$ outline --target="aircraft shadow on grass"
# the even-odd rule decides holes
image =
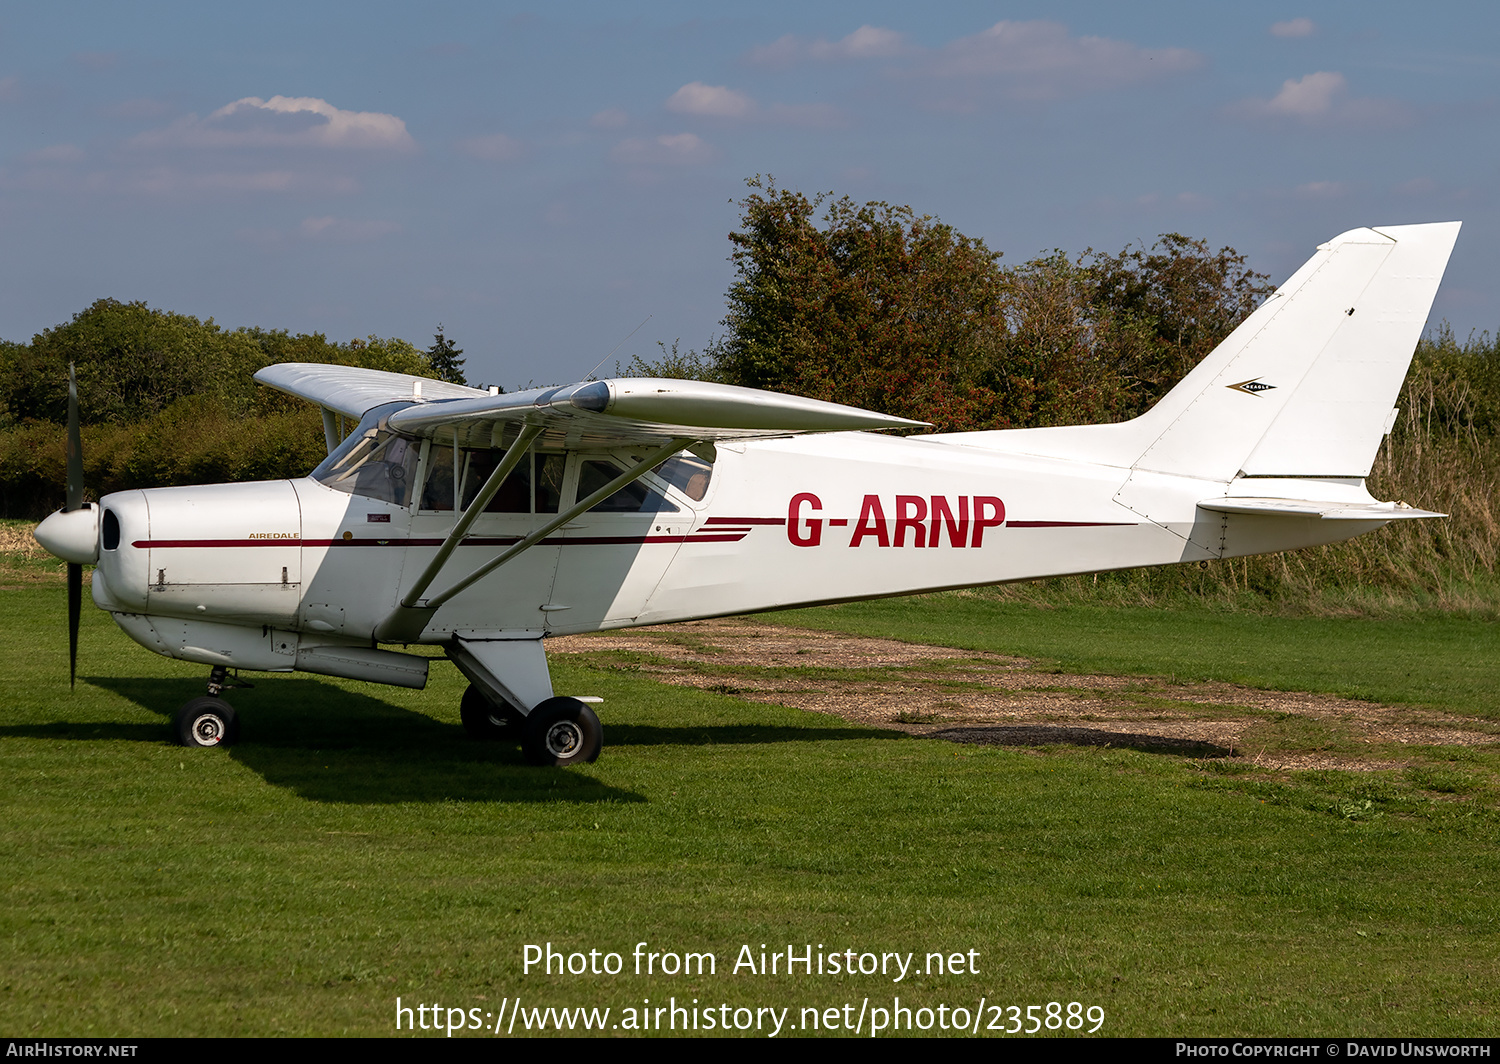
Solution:
[[[228,755],[275,785],[314,801],[365,804],[455,801],[549,802],[646,801],[645,797],[577,773],[529,767],[516,742],[478,743],[467,738],[460,725],[444,723],[377,698],[312,679],[288,678],[264,683],[257,689],[225,692],[239,713],[242,733]],[[606,723],[611,745],[645,747],[675,745],[698,746],[906,738],[900,733],[874,729],[738,724],[668,727]],[[172,708],[203,693],[200,678],[126,677],[86,677],[85,681],[168,718]],[[0,734],[52,739],[115,740],[166,744],[171,741],[168,724],[59,722],[1,730]]]
[[[798,742],[802,743],[857,740],[897,740],[907,738],[903,733],[888,730],[852,727],[838,728],[740,724],[718,725],[689,725],[670,727],[652,725],[606,724],[610,746],[674,746],[749,745]]]
[[[1130,749],[1145,753],[1168,754],[1205,759],[1230,758],[1234,756],[1232,749],[1206,741],[1151,734],[1076,727],[1041,725],[1014,725],[994,726],[981,725],[948,728],[929,733],[927,737],[978,745],[1028,747],[1059,745],[1104,747]]]
[[[311,679],[279,679],[252,690],[227,690],[226,695],[239,713],[240,740],[226,753],[271,783],[312,801],[361,804],[458,801],[523,802],[642,802],[645,797],[576,773],[530,767],[515,743],[470,741],[458,724],[446,724],[375,697]],[[167,718],[176,706],[202,694],[202,680],[153,677],[88,677],[86,681]],[[118,738],[166,744],[171,742],[167,723],[159,725],[110,725]],[[97,738],[98,724],[49,725],[52,738]]]

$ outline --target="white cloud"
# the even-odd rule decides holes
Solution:
[[[1339,72],[1320,71],[1308,74],[1299,79],[1287,79],[1277,94],[1269,99],[1250,99],[1233,106],[1230,111],[1249,118],[1293,120],[1312,125],[1374,126],[1407,124],[1415,117],[1410,106],[1395,100],[1349,97],[1346,78]]]
[[[499,162],[511,161],[522,156],[525,151],[524,145],[518,140],[502,133],[488,134],[460,140],[457,145],[459,151],[474,158]]]
[[[932,59],[927,71],[939,77],[971,79],[998,79],[1007,83],[1007,94],[1015,98],[1041,100],[1071,97],[1137,83],[1197,68],[1203,61],[1199,54],[1183,48],[1146,49],[1128,42],[1093,36],[1074,36],[1060,23],[1039,20],[1026,22],[1002,21],[976,35],[951,41]]]
[[[629,123],[629,114],[623,109],[617,107],[602,110],[594,114],[590,120],[590,126],[599,129],[614,129],[621,128]]]
[[[701,117],[815,127],[830,127],[844,124],[844,117],[837,107],[826,104],[774,104],[764,108],[747,94],[724,86],[711,86],[701,82],[693,82],[683,86],[667,99],[665,106],[669,111]]]
[[[831,42],[825,39],[808,40],[792,35],[783,36],[770,44],[752,49],[746,57],[750,63],[768,66],[786,66],[799,61],[835,61],[894,57],[907,50],[905,36],[897,31],[863,24],[844,38]]]
[[[879,58],[893,56],[899,53],[904,45],[904,35],[892,30],[868,25],[863,25],[840,41],[825,46],[819,41],[812,46],[813,58]]]
[[[1310,36],[1316,32],[1317,27],[1311,19],[1304,17],[1299,17],[1294,19],[1273,23],[1270,28],[1270,33],[1275,36],[1283,38],[1297,38]]]
[[[676,113],[725,118],[745,118],[753,116],[758,110],[757,103],[747,95],[724,86],[711,86],[701,82],[693,82],[684,85],[668,98],[665,105],[668,110]]]
[[[1347,191],[1347,186],[1344,182],[1326,181],[1304,183],[1296,187],[1295,193],[1298,197],[1306,199],[1334,199],[1343,196]]]
[[[1267,113],[1306,118],[1325,115],[1331,111],[1335,96],[1344,93],[1348,84],[1342,74],[1335,72],[1315,72],[1295,80],[1289,79],[1284,82],[1280,92],[1264,104]]]
[[[191,114],[163,129],[133,137],[132,143],[141,146],[180,145],[198,147],[300,147],[408,150],[416,147],[402,120],[388,113],[344,111],[319,98],[275,96],[266,101],[256,97],[245,97],[218,109],[203,119]]]
[[[18,76],[12,75],[0,79],[0,102],[10,102],[19,98],[20,80]]]
[[[718,156],[717,150],[710,144],[694,134],[693,133],[665,134],[652,139],[630,138],[619,142],[610,153],[611,160],[626,165],[644,167],[701,165],[714,161]]]

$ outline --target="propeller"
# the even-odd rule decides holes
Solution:
[[[69,363],[69,374],[67,425],[67,471],[65,513],[70,513],[83,508],[83,466],[79,420],[78,398],[74,363]],[[67,565],[67,592],[69,637],[70,689],[76,685],[77,647],[81,616],[82,564],[70,561]]]
[[[33,534],[44,548],[67,563],[67,587],[69,626],[70,687],[76,684],[77,649],[81,612],[83,566],[98,560],[99,508],[84,502],[83,465],[75,368],[69,364],[66,491],[64,507],[41,522]]]

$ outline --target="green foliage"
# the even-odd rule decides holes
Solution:
[[[995,397],[976,380],[1005,338],[1004,283],[996,252],[928,216],[918,217],[910,208],[817,196],[814,200],[757,178],[748,182],[754,191],[741,202],[743,231],[730,234],[737,276],[728,293],[727,337],[715,355],[719,370],[730,383],[791,392],[950,425],[993,421]],[[821,229],[812,216],[827,201]]]
[[[697,380],[727,383],[714,355],[717,345],[712,340],[705,351],[690,350],[682,353],[679,340],[673,341],[669,349],[664,342],[657,342],[662,352],[660,359],[648,360],[637,354],[624,367],[616,361],[616,375],[628,377],[650,377],[685,380]]]
[[[433,344],[426,350],[426,358],[435,376],[439,379],[458,384],[467,384],[462,368],[465,360],[459,357],[463,352],[453,341],[445,337],[442,324],[439,322]]]
[[[427,354],[404,339],[372,336],[339,344],[322,335],[253,328],[224,330],[213,321],[102,298],[65,323],[36,335],[29,344],[0,341],[0,515],[37,517],[60,504],[63,483],[67,366],[77,365],[88,491],[91,497],[130,488],[177,484],[266,479],[305,475],[325,453],[319,414],[306,403],[254,383],[252,374],[265,366],[288,361],[339,364],[425,376],[436,376]]]
[[[653,364],[637,358],[631,370],[662,376],[689,376],[812,396],[931,422],[943,431],[1114,421],[1136,415],[1155,401],[1269,294],[1270,286],[1231,247],[1212,253],[1205,242],[1167,233],[1149,251],[1127,248],[1116,256],[1087,252],[1076,260],[1059,251],[1010,269],[999,265],[1000,253],[909,207],[818,195],[812,199],[757,176],[742,202],[741,231],[730,233],[736,277],[727,294],[726,335],[700,352],[672,352]]]
[[[236,414],[223,400],[213,396],[185,396],[151,418],[136,423],[84,425],[82,439],[88,496],[95,499],[116,491],[155,486],[274,479],[307,474],[325,455],[325,446],[319,413],[306,402],[291,410]],[[63,427],[50,422],[32,422],[0,432],[0,517],[39,516],[58,506],[66,463]]]
[[[1206,242],[1171,233],[1163,235],[1150,251],[1127,248],[1117,256],[1089,253],[1083,259],[1091,288],[1090,308],[1102,326],[1098,340],[1119,353],[1114,368],[1123,380],[1130,382],[1134,400],[1132,414],[1145,410],[1174,385],[1274,291],[1268,276],[1247,269],[1244,257],[1228,246],[1212,253]]]

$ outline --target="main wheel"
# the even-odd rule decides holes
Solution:
[[[238,737],[238,721],[234,708],[222,698],[204,696],[189,701],[177,711],[174,721],[175,736],[179,744],[187,747],[204,748],[232,744]]]
[[[508,704],[496,705],[490,701],[480,689],[471,684],[464,692],[460,705],[461,722],[470,739],[481,740],[495,740],[518,737],[517,716]]]
[[[541,766],[562,766],[596,761],[602,746],[602,727],[597,716],[588,705],[574,698],[554,697],[541,703],[526,717],[524,726],[523,751],[530,764]]]

